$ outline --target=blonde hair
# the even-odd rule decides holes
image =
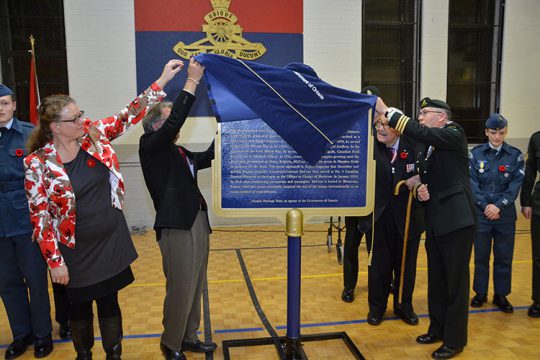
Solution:
[[[29,154],[41,148],[53,139],[51,128],[51,124],[59,120],[60,118],[60,112],[68,105],[76,101],[68,95],[57,94],[59,95],[55,95],[49,96],[43,99],[38,109],[39,121],[39,125],[34,129],[29,138],[26,145]]]

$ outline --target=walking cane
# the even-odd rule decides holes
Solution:
[[[409,191],[406,213],[404,236],[403,246],[401,267],[400,280],[400,286],[398,298],[398,303],[401,305],[403,293],[404,285],[403,287],[404,278],[405,266],[407,246],[409,233],[409,227],[411,210],[413,191]],[[394,195],[397,196],[402,185],[406,184],[406,180],[400,180],[396,185],[394,191]]]

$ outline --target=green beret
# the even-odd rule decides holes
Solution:
[[[424,97],[420,102],[420,108],[422,109],[426,107],[430,107],[437,108],[445,109],[450,111],[450,108],[448,104],[441,100],[433,99],[428,98],[430,97]]]

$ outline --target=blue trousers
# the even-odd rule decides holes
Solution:
[[[487,294],[488,290],[490,257],[492,246],[494,255],[493,272],[493,276],[494,290],[495,294],[505,296],[511,293],[511,285],[512,265],[515,237],[515,222],[500,224],[488,224],[479,222],[476,229],[474,242],[475,264],[473,290],[478,294]]]
[[[51,334],[52,328],[50,313],[50,305],[48,291],[48,285],[47,268],[37,243],[31,241],[30,233],[20,236],[0,238],[0,295],[4,304],[12,332],[13,339],[17,340],[32,334],[35,338],[41,338]]]

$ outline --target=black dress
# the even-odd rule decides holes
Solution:
[[[59,244],[61,252],[67,266],[70,278],[67,288],[67,294],[70,302],[75,303],[87,302],[100,298],[124,288],[135,280],[129,265],[138,257],[133,244],[125,218],[121,210],[113,207],[111,201],[111,187],[109,181],[109,176],[114,176],[105,165],[81,149],[73,161],[64,164],[74,190],[76,201],[75,249],[71,249],[63,244]]]

